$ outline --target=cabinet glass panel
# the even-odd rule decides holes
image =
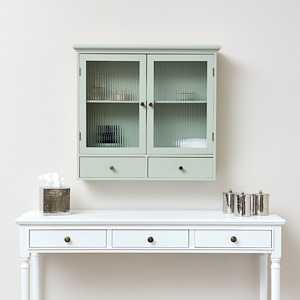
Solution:
[[[170,148],[174,147],[177,148],[207,148],[207,130],[206,125],[207,113],[206,104],[190,103],[183,104],[179,102],[171,104],[161,103],[155,105],[154,118],[154,147],[159,148],[159,147]]]
[[[140,66],[138,61],[86,61],[86,147],[118,148],[139,147],[139,106]]]
[[[159,102],[164,101],[168,102],[183,101],[198,101],[207,102],[207,61],[154,61],[154,101]]]
[[[153,113],[154,135],[153,139],[154,148],[207,148],[207,61],[154,61],[154,109]]]
[[[89,103],[87,107],[87,131],[86,138],[87,147],[139,147],[139,107],[137,103],[118,104],[102,103],[104,104],[96,103]]]

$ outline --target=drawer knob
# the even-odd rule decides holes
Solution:
[[[68,243],[72,240],[71,239],[69,236],[66,236],[64,239],[65,242]]]
[[[238,239],[234,236],[231,237],[231,242],[235,243],[237,240]]]
[[[183,167],[181,166],[179,166],[179,170],[183,170]]]
[[[114,166],[110,166],[109,168],[110,170],[114,170],[115,169]]]
[[[149,243],[151,243],[155,240],[154,239],[153,237],[148,237],[148,239],[147,239]]]

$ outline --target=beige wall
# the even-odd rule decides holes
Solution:
[[[0,165],[0,239],[2,259],[0,277],[1,299],[20,299],[20,264],[18,256],[18,229],[13,220],[28,209],[38,209],[38,175],[57,170],[71,188],[72,209],[166,209],[222,209],[221,193],[229,188],[239,191],[256,192],[261,189],[270,194],[270,209],[288,220],[283,232],[282,287],[282,300],[298,300],[300,293],[299,280],[300,220],[299,216],[300,150],[299,130],[300,126],[299,41],[300,23],[300,2],[296,0],[258,0],[250,1],[228,0],[180,0],[74,1],[59,0],[43,1],[26,0],[6,1],[0,2],[0,52],[1,56],[0,83],[0,126],[1,130]],[[217,180],[213,182],[86,182],[76,180],[76,55],[71,46],[76,43],[121,44],[221,44],[222,48],[218,57],[217,166]],[[258,300],[258,258],[254,255],[90,255],[45,255],[42,262],[48,271],[42,278],[45,283],[44,300],[85,299],[132,300],[165,299]]]

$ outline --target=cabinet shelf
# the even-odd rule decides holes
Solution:
[[[198,104],[196,103],[201,104],[206,104],[207,102],[208,101],[192,100],[156,100],[155,103],[158,104]]]
[[[208,101],[193,100],[187,101],[189,100],[158,100],[154,102],[157,104],[198,104],[206,104],[207,102]],[[122,104],[135,103],[139,103],[139,101],[133,100],[135,101],[127,100],[87,100],[87,103],[96,104],[94,103],[113,104]]]
[[[95,104],[95,103],[112,104],[122,104],[135,103],[139,103],[139,101],[135,100],[87,100],[87,103]]]

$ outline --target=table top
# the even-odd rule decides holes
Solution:
[[[31,210],[16,219],[16,223],[19,225],[73,225],[104,225],[109,224],[113,225],[122,224],[133,224],[170,225],[174,224],[181,225],[255,225],[284,225],[286,221],[277,215],[272,214],[268,216],[237,217],[232,214],[224,214],[222,210],[72,210],[70,215],[65,215],[59,216],[55,215],[51,216],[43,216],[40,210]]]

